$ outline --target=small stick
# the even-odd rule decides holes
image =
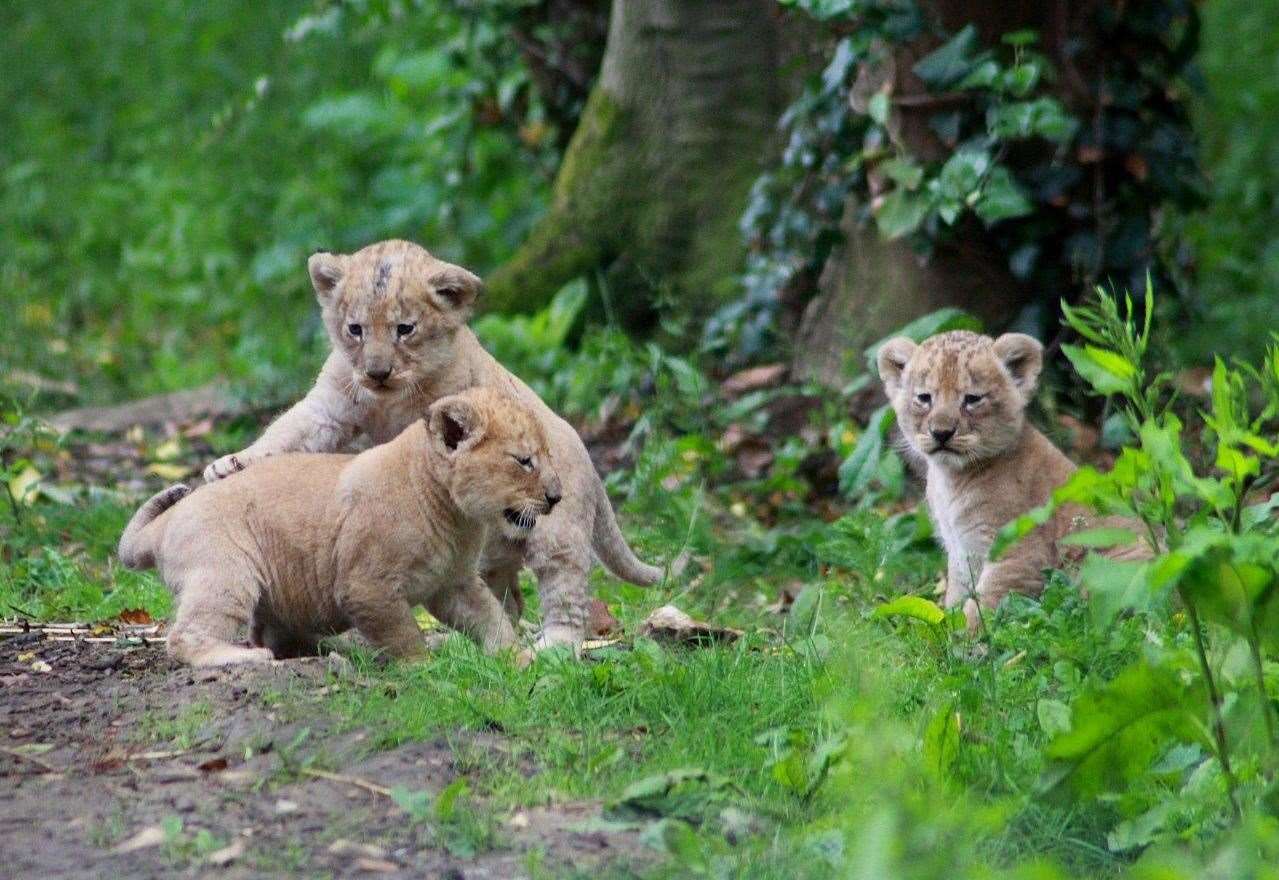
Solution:
[[[348,784],[385,797],[391,797],[391,790],[387,788],[357,777],[349,776],[311,768],[302,768],[300,773],[334,782]]]
[[[51,773],[64,773],[65,770],[34,756],[12,748],[0,746],[0,751],[19,759],[25,760],[38,766]]]

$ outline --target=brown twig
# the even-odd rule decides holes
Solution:
[[[302,768],[300,772],[304,775],[312,776],[329,781],[351,785],[381,796],[390,797],[392,793],[390,789],[360,778],[311,768]]]
[[[32,755],[27,754],[19,750],[8,747],[0,746],[1,751],[14,757],[34,764],[51,773],[64,773],[66,769],[58,767]]]

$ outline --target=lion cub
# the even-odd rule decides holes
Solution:
[[[1051,493],[1071,476],[1076,466],[1025,418],[1025,408],[1033,397],[1042,365],[1042,345],[1027,335],[1010,333],[995,339],[962,330],[935,335],[919,345],[903,336],[887,341],[878,352],[878,370],[904,436],[908,455],[926,465],[926,500],[948,558],[946,607],[963,604],[971,628],[978,623],[978,607],[993,608],[1012,590],[1036,596],[1043,590],[1043,570],[1062,563],[1059,540],[1079,525],[1082,510],[1066,508],[1024,539],[996,563],[988,561],[988,552],[999,529],[1020,515],[1049,501]]]
[[[664,571],[638,559],[621,533],[606,492],[583,443],[573,427],[549,408],[532,389],[496,361],[465,324],[482,289],[481,279],[459,266],[437,259],[419,245],[398,239],[372,244],[349,256],[322,252],[312,255],[307,266],[333,349],[309,394],[283,414],[250,447],[212,462],[203,473],[207,482],[217,480],[279,454],[293,452],[348,452],[362,442],[383,443],[422,415],[433,401],[475,386],[495,389],[511,396],[532,411],[549,439],[551,460],[564,485],[564,502],[535,529],[521,536],[495,532],[485,546],[482,565],[483,578],[514,620],[523,612],[517,576],[523,566],[532,569],[538,580],[544,624],[537,646],[580,645],[586,634],[589,574],[597,560],[619,577],[642,586],[659,582]]]
[[[510,397],[488,389],[475,389],[440,399],[392,441],[357,455],[319,454],[282,455],[192,492],[182,485],[170,487],[143,504],[119,541],[119,559],[128,568],[156,567],[177,596],[177,610],[168,641],[170,654],[197,667],[259,661],[314,652],[318,638],[353,628],[394,657],[410,657],[424,652],[424,640],[411,608],[422,603],[444,623],[468,634],[489,652],[515,645],[516,634],[500,603],[478,578],[479,555],[489,532],[520,540],[560,500],[560,481],[549,465],[547,438],[534,414]],[[252,648],[232,644],[241,624],[250,623]]]

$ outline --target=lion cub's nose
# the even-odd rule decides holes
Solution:
[[[946,429],[940,430],[934,429],[929,431],[933,439],[940,445],[945,445],[956,433],[954,429]]]
[[[557,491],[552,492],[547,492],[545,498],[548,512],[554,508],[561,500],[562,495]]]
[[[376,382],[384,382],[390,375],[392,371],[389,367],[385,368],[371,369],[367,370],[367,375]]]

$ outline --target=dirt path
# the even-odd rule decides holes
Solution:
[[[600,815],[597,804],[575,804],[499,813],[481,852],[469,854],[465,830],[452,832],[433,820],[416,821],[381,790],[398,786],[437,794],[459,776],[449,742],[415,742],[387,751],[373,751],[362,732],[338,732],[332,719],[296,708],[321,701],[331,677],[322,661],[293,661],[266,669],[194,670],[174,665],[156,644],[124,648],[109,644],[48,640],[34,633],[0,639],[0,876],[35,878],[196,876],[253,877],[266,875],[509,878],[529,876],[531,865],[543,876],[602,875],[653,857],[632,832],[587,830],[582,826]],[[499,735],[453,734],[452,747],[469,736],[471,748],[502,750],[507,744]],[[341,781],[307,774],[316,771],[348,778]],[[318,753],[324,761],[308,765],[306,759]]]

